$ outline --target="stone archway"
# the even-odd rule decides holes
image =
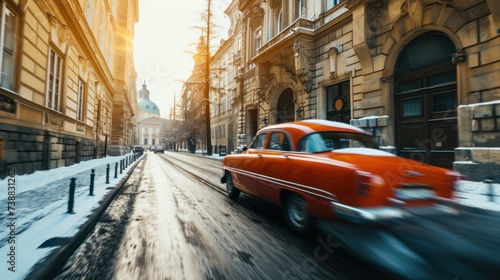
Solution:
[[[454,160],[454,150],[458,145],[457,116],[457,77],[456,66],[452,62],[453,55],[456,51],[455,43],[445,34],[437,31],[429,31],[418,36],[408,43],[399,54],[394,69],[394,81],[393,96],[395,110],[396,144],[398,155],[437,166],[451,168]]]
[[[276,119],[276,123],[278,123],[289,122],[294,121],[295,117],[294,110],[294,97],[293,92],[291,88],[285,88],[280,94],[277,103]]]

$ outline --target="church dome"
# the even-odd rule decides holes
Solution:
[[[139,110],[140,110],[145,113],[157,114],[159,116],[160,114],[158,106],[155,103],[148,99],[143,99],[142,97],[139,101]]]
[[[149,99],[149,91],[145,83],[142,85],[142,89],[139,92],[139,99],[138,106],[141,114],[145,117],[153,117],[155,116],[160,117],[160,112],[158,107],[154,102]]]

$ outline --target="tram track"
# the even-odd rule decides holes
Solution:
[[[220,174],[210,170],[205,167],[198,167],[190,161],[177,158],[169,157],[166,154],[159,156],[164,160],[173,166],[201,183],[225,197],[228,197],[225,188],[221,187],[221,183],[218,181]],[[231,201],[237,201],[237,204],[250,211],[256,212],[265,217],[262,208],[273,209],[275,213],[281,214],[281,208],[279,207],[264,201],[242,193],[236,200],[231,199]],[[281,221],[281,215],[279,218],[275,215],[270,218],[266,217],[269,221],[277,222],[277,219]],[[207,158],[202,158],[203,160],[216,162],[218,160]],[[217,178],[211,180],[206,178],[207,173],[214,174],[209,178]],[[222,168],[222,164],[221,166],[213,164],[211,168]],[[280,224],[285,230],[287,228],[283,220]],[[195,172],[197,168],[199,173]],[[218,180],[215,183],[214,180]],[[199,175],[201,174],[206,176]]]
[[[219,186],[203,177],[195,172],[194,172],[189,169],[178,164],[178,162],[180,162],[193,168],[193,164],[176,158],[175,159],[171,157],[167,157],[166,155],[161,155],[162,159],[167,161],[168,162],[173,166],[183,172],[189,175],[194,178],[201,183],[210,188],[225,196],[226,196],[226,193],[224,189],[223,189]],[[211,172],[207,169],[203,169],[204,172]]]

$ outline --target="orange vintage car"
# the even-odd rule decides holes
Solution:
[[[235,199],[243,192],[284,208],[285,221],[294,232],[307,233],[313,228],[313,219],[329,219],[353,223],[378,224],[401,219],[411,210],[424,209],[427,214],[431,210],[446,209],[438,202],[450,200],[455,186],[461,177],[459,173],[446,169],[399,157],[379,149],[370,134],[357,127],[342,123],[323,120],[304,120],[267,126],[256,133],[249,147],[244,149],[243,153],[229,155],[224,158],[221,183],[225,183],[228,196]]]

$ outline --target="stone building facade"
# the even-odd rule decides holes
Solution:
[[[237,38],[242,33],[238,31],[241,26],[237,25],[237,17],[241,14],[238,8],[237,2],[233,1],[224,12],[231,20],[232,25],[228,31],[228,38],[221,41],[219,48],[213,55],[210,62],[211,76],[211,86],[210,95],[211,133],[214,154],[227,154],[237,149],[238,145],[236,130],[238,124],[237,119],[233,115],[239,103],[236,102],[238,81],[235,78],[237,70],[233,65],[234,58],[242,48]]]
[[[401,156],[460,171],[470,179],[478,181],[488,178],[500,180],[500,59],[500,3],[493,0],[240,0],[231,2],[230,7],[234,7],[229,38],[233,46],[230,64],[234,71],[235,91],[232,102],[233,135],[231,139],[235,146],[249,143],[256,130],[268,124],[313,118],[325,119],[350,123],[371,132],[381,148]],[[225,60],[222,54],[210,63],[216,67]]]
[[[2,67],[0,83],[0,177],[5,177],[8,168],[16,168],[17,175],[64,166],[111,154],[111,150],[124,151],[120,146],[130,146],[131,124],[135,123],[135,83],[136,75],[132,59],[133,26],[138,20],[138,9],[137,0],[75,1],[24,1],[15,0],[0,2],[1,24],[0,42],[3,47],[0,59]]]

